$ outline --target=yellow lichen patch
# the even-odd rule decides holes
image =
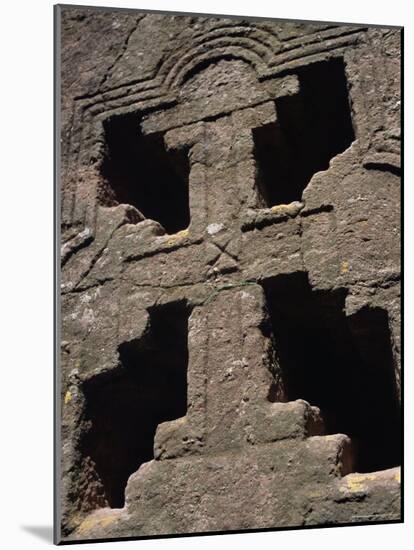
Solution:
[[[367,490],[370,482],[379,482],[384,479],[384,472],[377,472],[375,473],[366,474],[362,474],[356,473],[347,475],[344,479],[346,484],[341,487],[341,490],[344,491],[358,492]]]
[[[271,206],[271,211],[274,212],[282,212],[288,209],[289,207],[289,205],[287,204],[278,204],[280,205],[276,205],[272,207]]]
[[[349,493],[368,492],[372,488],[376,486],[389,487],[396,483],[400,483],[400,469],[398,468],[389,469],[365,474],[357,473],[350,474],[344,477],[341,481],[339,489],[345,493]]]
[[[348,272],[349,270],[349,263],[347,261],[343,261],[341,264],[340,268],[340,272],[343,274]]]
[[[345,484],[341,488],[342,491],[349,491],[354,493],[364,491],[367,489],[366,482],[374,478],[373,476],[364,474],[349,474],[344,478]]]
[[[278,214],[285,214],[293,216],[293,215],[297,214],[300,210],[301,209],[297,202],[292,202],[294,203],[286,204],[279,204],[274,206],[270,208],[271,212]]]
[[[115,522],[119,516],[119,512],[115,513],[113,511],[102,514],[98,512],[99,513],[93,513],[85,518],[79,526],[77,530],[77,534],[85,534],[96,529],[96,528],[100,530]]]
[[[352,492],[358,492],[362,491],[366,488],[365,487],[363,483],[363,479],[357,478],[348,478],[347,481],[347,488]]]
[[[189,229],[187,227],[187,229],[177,232],[176,234],[170,235],[167,241],[167,244],[170,245],[174,245],[176,242],[188,237],[189,233]]]
[[[67,404],[72,400],[72,395],[70,391],[68,390],[65,395],[64,399],[64,403]]]

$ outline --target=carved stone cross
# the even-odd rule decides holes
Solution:
[[[234,447],[273,440],[277,437],[288,437],[290,433],[301,430],[303,437],[309,427],[304,417],[313,422],[312,412],[304,404],[274,405],[266,401],[272,381],[270,370],[272,363],[270,339],[264,335],[260,327],[265,322],[266,310],[262,288],[254,283],[250,274],[252,265],[244,259],[249,252],[255,256],[253,261],[260,262],[267,247],[256,242],[252,245],[249,234],[243,234],[242,227],[253,211],[271,213],[262,210],[256,183],[256,162],[254,156],[253,129],[275,122],[277,118],[274,99],[280,96],[298,93],[298,82],[294,76],[272,80],[252,97],[252,89],[228,87],[219,88],[211,101],[198,98],[195,111],[189,100],[168,111],[149,115],[141,125],[145,133],[165,132],[165,142],[169,148],[187,149],[191,165],[190,178],[190,202],[191,222],[187,238],[200,236],[203,249],[200,275],[214,283],[212,292],[204,304],[193,311],[189,326],[188,412],[185,418],[159,425],[155,442],[155,458],[166,458],[194,452],[217,452]],[[191,247],[182,261],[189,264],[194,260]],[[290,268],[292,272],[298,269],[298,259],[292,255]],[[284,411],[285,421],[275,418],[276,411]],[[188,124],[172,129],[181,120],[188,120]],[[260,277],[265,278],[273,273],[261,273]]]

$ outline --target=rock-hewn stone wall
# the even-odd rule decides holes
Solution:
[[[61,318],[62,469],[61,488],[62,537],[67,540],[400,520],[400,283],[400,30],[341,25],[101,11],[66,7],[60,9],[61,53],[61,181],[62,229]]]

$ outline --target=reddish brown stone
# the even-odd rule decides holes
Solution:
[[[61,477],[59,481],[62,540],[74,540],[400,520],[399,326],[400,221],[400,29],[109,11],[64,6],[58,9],[62,90],[61,123],[62,270],[61,275]]]

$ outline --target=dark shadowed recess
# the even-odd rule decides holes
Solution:
[[[86,457],[90,457],[95,464],[96,472],[102,483],[106,499],[111,507],[118,508],[124,505],[126,483],[130,475],[137,470],[141,464],[152,459],[154,438],[157,425],[164,421],[176,419],[185,415],[187,408],[187,369],[188,357],[187,338],[189,309],[185,303],[179,302],[150,309],[150,328],[141,339],[127,342],[119,346],[119,355],[120,367],[114,374],[93,378],[85,387],[86,406],[85,415],[91,426],[82,443],[82,454]]]
[[[256,182],[259,193],[265,206],[272,206],[301,200],[303,191],[315,173],[327,169],[332,158],[347,149],[355,138],[352,123],[344,64],[342,58],[335,58],[330,60],[311,64],[294,71],[299,80],[300,90],[298,94],[279,98],[276,102],[277,122],[268,124],[253,130],[257,167]]]
[[[344,313],[345,290],[312,292],[305,272],[268,279],[263,284],[266,295],[276,351],[288,400],[303,399],[320,408],[325,422],[327,433],[344,433],[351,437],[355,450],[355,470],[361,472],[377,471],[399,465],[401,459],[400,410],[396,387],[395,368],[391,346],[387,312],[383,309],[365,307],[347,318]]]
[[[190,223],[189,198],[189,163],[186,151],[167,151],[161,134],[142,135],[140,128],[140,119],[135,113],[113,116],[104,122],[105,142],[106,152],[101,167],[101,172],[104,182],[100,195],[101,203],[107,207],[123,203],[132,205],[140,211],[145,217],[159,222],[168,233],[172,234],[188,227]]]

